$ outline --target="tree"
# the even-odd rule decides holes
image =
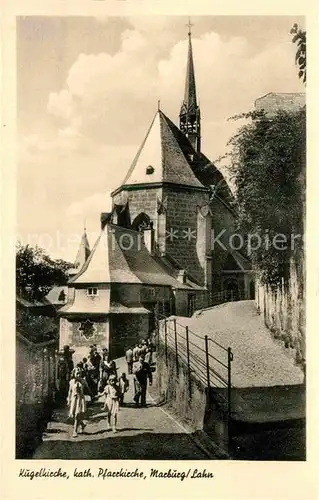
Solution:
[[[37,315],[26,309],[25,310],[17,309],[16,320],[16,327],[19,332],[32,341],[37,342],[42,342],[56,338],[57,338],[59,332],[58,319],[52,317],[48,317],[44,315]]]
[[[16,281],[17,293],[31,301],[34,300],[39,300],[45,296],[54,285],[66,285],[68,278],[67,271],[73,265],[61,259],[55,260],[48,256],[43,249],[37,247],[34,248],[29,245],[23,245],[18,242],[16,256]]]
[[[282,277],[287,284],[289,277],[289,263],[293,253],[303,252],[302,240],[303,232],[306,150],[306,120],[305,109],[295,112],[279,111],[271,116],[255,111],[236,118],[251,119],[228,141],[232,148],[230,154],[231,173],[236,190],[235,204],[238,215],[238,230],[248,235],[254,236],[254,248],[259,237],[260,245],[251,251],[252,260],[262,282],[275,288],[282,283]]]
[[[293,36],[292,41],[293,43],[297,43],[297,49],[295,58],[295,62],[299,68],[299,72],[298,76],[306,85],[306,31],[299,29],[298,24],[295,23],[290,31]]]

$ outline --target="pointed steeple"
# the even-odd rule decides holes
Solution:
[[[191,36],[191,25],[189,21],[188,44],[188,53],[186,75],[185,86],[184,99],[183,104],[189,112],[197,110],[196,90],[195,75],[193,57],[192,45]]]
[[[86,228],[84,223],[84,230],[78,251],[74,265],[75,268],[79,271],[83,266],[90,254],[90,248],[86,232]]]
[[[191,24],[189,19],[188,28],[189,28],[188,35],[188,52],[186,74],[184,97],[180,113],[180,129],[188,138],[195,150],[199,153],[201,148],[200,139],[200,110],[197,104],[195,76],[191,34]]]
[[[74,267],[75,267],[79,270],[83,267],[86,261],[90,254],[90,247],[88,238],[86,233],[86,229],[84,226],[84,230],[82,236],[81,241],[77,255],[74,263]]]
[[[79,247],[76,258],[74,264],[72,268],[68,270],[68,274],[70,280],[71,279],[80,272],[91,253],[88,239],[87,237],[85,223],[84,225],[84,229]]]

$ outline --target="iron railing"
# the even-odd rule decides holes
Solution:
[[[236,301],[243,300],[247,299],[246,295],[245,290],[240,290],[236,291],[230,290],[231,291],[226,290],[214,293],[210,293],[209,300],[211,306],[218,305],[223,303]]]
[[[192,378],[197,379],[204,387],[217,389],[219,399],[220,398],[225,406],[229,419],[231,416],[231,391],[232,389],[231,364],[233,360],[233,354],[231,348],[222,345],[208,335],[201,336],[188,328],[190,327],[180,324],[175,317],[168,317],[159,312],[158,305],[155,310],[155,321],[158,346],[162,343],[164,350],[165,362],[168,363],[168,352],[175,358],[176,372],[178,376],[180,364],[182,363],[186,366],[188,383],[189,397],[192,398],[191,384]]]

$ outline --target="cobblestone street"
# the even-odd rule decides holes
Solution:
[[[88,423],[83,434],[79,434],[77,438],[72,438],[72,422],[68,421],[67,416],[68,412],[67,408],[56,410],[43,436],[43,441],[35,452],[33,458],[38,460],[49,459],[138,459],[149,460],[153,459],[170,460],[205,460],[209,458],[206,453],[199,448],[190,434],[172,417],[165,411],[164,407],[156,406],[149,394],[146,408],[136,408],[133,402],[133,379],[130,375],[130,388],[125,397],[124,406],[120,409],[117,434],[107,430],[106,414],[102,410],[102,399],[92,405],[88,405]],[[120,372],[126,371],[125,362],[121,359],[116,361]]]

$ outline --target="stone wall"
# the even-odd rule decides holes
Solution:
[[[208,391],[204,384],[191,374],[191,383],[189,384],[187,365],[180,357],[177,370],[175,353],[168,347],[166,355],[164,346],[160,341],[157,352],[157,365],[156,388],[160,399],[166,401],[176,414],[180,417],[181,421],[185,423],[194,431],[204,431],[210,436],[214,443],[219,449],[227,452],[228,448],[228,425],[227,414],[224,409],[219,403],[219,396],[212,388]]]
[[[167,363],[163,344],[160,343],[157,354],[157,374],[156,381],[158,393],[161,398],[169,403],[176,413],[186,420],[187,420],[194,430],[202,430],[205,415],[206,399],[205,389],[199,382],[194,379],[191,383],[191,391],[189,391],[188,374],[186,365],[180,361],[178,370],[177,372],[175,353],[168,349]]]
[[[179,289],[175,291],[175,315],[180,316],[189,316],[188,305],[188,296],[193,294],[194,298],[194,311],[202,309],[208,307],[209,303],[209,295],[208,291],[204,290],[189,290]]]
[[[86,338],[80,331],[81,325],[81,318],[74,319],[60,318],[60,350],[64,345],[68,345],[75,350],[73,359],[75,363],[81,360],[88,355],[90,346],[93,344],[100,346],[104,346],[108,348],[109,344],[109,321],[107,317],[100,319],[87,316],[89,317],[83,317],[83,321],[90,319],[94,325],[94,332],[92,336]]]
[[[202,252],[198,255],[197,243],[198,221],[198,215],[197,206],[201,206],[208,201],[208,196],[206,192],[186,190],[180,190],[165,187],[164,191],[164,195],[167,200],[166,223],[166,231],[171,234],[171,238],[166,234],[164,243],[166,252],[184,269],[201,284],[205,286],[205,270],[203,266]]]
[[[133,223],[135,218],[142,212],[149,216],[154,225],[155,235],[157,228],[157,218],[158,198],[161,199],[161,188],[150,188],[146,189],[144,188],[140,189],[136,189],[127,191],[129,208],[131,223]],[[122,191],[113,196],[113,203],[118,204],[122,204]]]
[[[56,390],[55,384],[56,362],[56,350],[58,346],[57,342],[53,341],[38,345],[30,342],[18,333],[16,343],[16,459],[31,458],[36,447],[41,441],[42,433],[51,416]]]
[[[280,339],[298,363],[302,362],[302,358],[305,358],[305,301],[304,270],[301,274],[297,272],[296,262],[292,259],[290,265],[290,280],[286,287],[282,286],[273,291],[269,287],[263,286],[258,282],[256,297],[256,305],[264,319],[266,325],[271,331],[276,339]]]
[[[214,198],[211,205],[212,215],[212,225],[211,238],[212,242],[211,247],[211,254],[212,258],[211,262],[212,274],[212,292],[215,294],[223,290],[223,284],[222,273],[224,264],[227,257],[230,244],[231,235],[236,233],[235,220],[234,215],[218,198]],[[222,245],[218,244],[220,240]],[[235,245],[238,242],[234,241]]]
[[[111,357],[115,358],[124,356],[127,348],[131,345],[133,345],[142,339],[147,338],[150,332],[149,329],[149,315],[145,314],[118,314],[116,315],[112,315],[110,319],[110,337],[109,348]]]
[[[111,285],[111,303],[119,303],[129,307],[130,306],[136,306],[140,305],[140,293],[141,285],[137,284],[128,284],[130,285],[124,284],[116,283]]]

